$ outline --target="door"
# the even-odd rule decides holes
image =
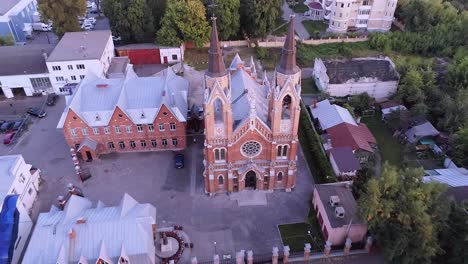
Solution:
[[[164,64],[168,64],[168,57],[166,56],[164,56]]]
[[[92,161],[93,159],[92,160],[92,155],[90,151],[86,151],[87,162],[88,161]]]
[[[247,189],[251,189],[255,190],[256,188],[256,173],[254,171],[250,171],[246,174],[245,181],[245,188]]]

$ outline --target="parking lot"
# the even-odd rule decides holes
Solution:
[[[266,197],[267,205],[239,206],[232,195],[218,195],[210,198],[204,194],[202,161],[203,157],[202,138],[191,144],[185,151],[185,168],[176,170],[173,164],[173,152],[158,152],[115,154],[104,156],[99,160],[84,164],[91,172],[92,178],[81,184],[75,174],[69,151],[61,131],[56,130],[56,126],[64,107],[64,98],[60,98],[56,106],[45,108],[48,115],[41,119],[34,118],[30,128],[14,146],[0,147],[0,155],[11,154],[23,154],[26,161],[42,170],[43,182],[34,210],[33,218],[36,219],[39,212],[49,211],[51,205],[56,203],[56,196],[65,194],[66,184],[73,183],[82,188],[86,197],[95,202],[99,199],[108,205],[117,205],[125,191],[141,202],[149,202],[157,207],[157,224],[159,228],[176,224],[182,225],[195,246],[190,255],[201,257],[211,256],[215,252],[214,242],[217,242],[216,250],[218,254],[232,254],[242,249],[250,249],[260,254],[269,253],[273,246],[282,246],[277,228],[278,224],[302,222],[306,219],[312,192],[312,180],[301,153],[299,154],[297,187],[291,194],[280,191],[259,194]],[[38,98],[31,97],[15,101],[18,113],[27,106],[41,102]],[[9,101],[0,101],[0,113],[9,112]],[[259,199],[254,195],[246,193],[236,199]]]

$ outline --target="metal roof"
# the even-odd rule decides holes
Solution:
[[[419,125],[413,127],[408,130],[405,134],[407,137],[409,142],[414,143],[420,139],[420,138],[430,136],[437,136],[440,132],[429,122],[427,121]]]
[[[33,44],[35,45],[12,46],[0,46],[0,76],[7,76],[18,75],[33,74],[48,73],[45,56],[51,54],[51,53],[55,46],[54,44]]]
[[[100,257],[109,262],[117,263],[117,259],[125,252],[131,262],[144,264],[149,263],[155,264],[155,250],[152,227],[156,218],[156,208],[149,204],[140,204],[129,195],[125,193],[119,206],[113,207],[98,207],[92,208],[92,203],[88,199],[77,196],[72,196],[62,211],[52,208],[50,212],[40,214],[22,263],[56,263],[61,259],[71,260],[76,264],[80,259],[85,259],[90,263],[94,263]],[[69,235],[72,230],[75,234],[75,238],[71,240]]]
[[[310,105],[310,109],[313,117],[319,120],[321,128],[325,130],[336,125],[343,123],[347,123],[352,125],[357,126],[357,124],[352,116],[347,109],[337,105],[333,104],[332,106],[328,100],[324,100],[316,103],[316,107]]]
[[[20,155],[11,155],[9,156],[0,156],[0,201],[3,201],[10,189],[16,178],[16,175],[15,175],[13,170],[16,165],[20,160],[22,156]],[[1,204],[0,207],[1,209]]]
[[[9,11],[22,0],[3,0],[1,1],[0,2],[0,16],[4,15],[5,14]]]
[[[468,186],[468,170],[463,168],[452,168],[448,169],[443,169],[427,170],[425,171],[427,176],[423,177],[425,182],[434,181],[446,184],[452,187],[464,186]]]
[[[360,168],[360,164],[356,157],[355,157],[351,148],[352,147],[339,147],[335,148],[330,149],[330,158],[333,158],[340,172],[345,172],[359,170]]]
[[[111,37],[111,30],[97,30],[95,31],[71,32],[67,32],[62,38],[48,58],[47,62],[64,61],[85,60],[96,59],[100,59],[102,56],[106,46]]]

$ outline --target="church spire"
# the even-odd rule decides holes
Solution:
[[[209,59],[207,75],[211,77],[218,77],[222,76],[226,74],[226,71],[223,59],[223,57],[220,45],[218,38],[218,35],[216,23],[216,17],[213,16],[211,19],[212,19],[212,28],[210,45],[209,54]]]
[[[295,38],[294,23],[294,16],[291,16],[289,24],[289,28],[282,52],[281,59],[280,63],[277,68],[277,71],[284,74],[294,74],[301,70],[297,67],[296,62]]]

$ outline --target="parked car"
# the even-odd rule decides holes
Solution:
[[[184,155],[179,153],[174,156],[175,168],[178,169],[184,168]]]
[[[14,122],[8,121],[4,123],[0,126],[0,132],[6,132],[10,130],[11,130],[12,126],[13,128]]]
[[[53,106],[57,103],[56,102],[59,98],[59,96],[54,93],[52,93],[48,95],[46,103],[49,106]]]
[[[6,135],[3,141],[3,144],[7,145],[11,144],[16,133],[17,132],[11,132],[7,134]]]
[[[12,129],[12,130],[16,131],[20,129],[23,123],[23,121],[19,120],[21,121],[18,121],[14,122]]]
[[[121,41],[121,37],[119,36],[112,36],[113,41]]]
[[[38,108],[29,108],[27,111],[28,114],[41,118],[46,116],[47,115],[45,111]]]
[[[94,25],[95,23],[96,25],[96,19],[93,17],[88,17],[90,18],[86,18],[84,21],[84,23],[89,22]]]
[[[93,29],[94,27],[91,23],[87,22],[83,23],[83,24],[81,28],[88,31]]]
[[[97,14],[98,13],[97,6],[96,8],[93,8],[88,12],[92,14]]]

